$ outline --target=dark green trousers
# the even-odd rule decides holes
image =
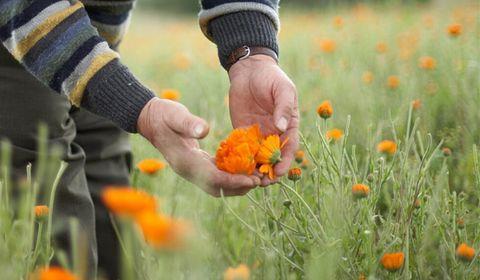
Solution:
[[[95,275],[98,262],[99,275],[105,275],[110,279],[118,279],[120,253],[117,240],[108,214],[100,198],[101,189],[107,185],[129,185],[130,149],[127,134],[108,121],[85,110],[72,107],[66,97],[53,92],[39,82],[9,55],[0,44],[0,138],[7,138],[13,145],[13,171],[20,177],[24,174],[26,165],[31,162],[35,167],[38,126],[40,122],[47,123],[49,130],[48,144],[59,146],[63,152],[63,160],[69,164],[55,194],[56,199],[53,217],[55,224],[66,224],[71,216],[77,218],[81,229],[89,241],[85,244],[88,248],[83,248],[88,254],[90,275]],[[54,241],[56,245],[68,252],[69,246],[68,228],[60,229],[55,232]]]

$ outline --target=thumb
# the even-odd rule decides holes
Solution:
[[[296,99],[296,91],[294,86],[287,83],[284,83],[274,91],[274,108],[273,117],[276,128],[283,132],[287,130],[294,108]]]
[[[182,105],[183,106],[177,106],[170,111],[166,118],[167,125],[173,130],[177,133],[185,137],[198,139],[202,139],[208,134],[209,130],[209,126],[207,122],[201,118],[190,113],[186,107]]]

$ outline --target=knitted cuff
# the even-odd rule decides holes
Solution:
[[[252,47],[266,47],[272,49],[278,56],[279,52],[277,40],[277,31],[273,22],[264,13],[253,11],[243,11],[224,15],[213,19],[208,24],[208,32],[216,43],[218,48],[218,55],[222,65],[226,70],[228,57],[233,51],[245,45]]]
[[[81,106],[94,113],[110,120],[127,132],[137,133],[137,120],[141,111],[148,101],[154,97],[153,92],[141,84],[133,75],[128,68],[121,64],[117,58],[106,65],[100,70],[96,74],[88,83],[82,102]]]

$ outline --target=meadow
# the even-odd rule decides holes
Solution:
[[[480,279],[480,126],[480,50],[479,5],[474,1],[435,1],[426,5],[378,6],[361,5],[322,10],[281,9],[280,64],[297,85],[301,115],[301,152],[292,167],[302,171],[299,179],[291,176],[268,188],[257,188],[244,197],[213,198],[179,177],[167,166],[151,175],[137,168],[132,171],[132,185],[158,198],[160,212],[188,223],[188,234],[182,246],[153,246],[144,240],[141,230],[128,218],[118,220],[118,231],[122,238],[125,279]],[[155,14],[150,11],[138,11],[133,17],[131,28],[120,49],[123,61],[161,97],[173,98],[210,123],[210,135],[200,143],[202,148],[214,155],[219,144],[232,131],[228,110],[228,76],[218,63],[215,46],[202,35],[194,17]],[[53,251],[48,242],[51,219],[36,222],[30,211],[33,191],[28,191],[19,215],[13,215],[8,199],[8,145],[2,144],[0,231],[4,240],[0,245],[0,269],[8,279],[25,279],[38,263],[47,263]],[[132,141],[135,165],[148,157],[163,161],[160,154],[140,136],[134,135]],[[327,99],[334,109],[329,119],[318,116],[317,107]],[[43,245],[35,245],[34,225],[44,225],[45,235],[38,238]],[[81,260],[63,264],[80,276]],[[25,185],[36,187],[37,177],[26,179]]]

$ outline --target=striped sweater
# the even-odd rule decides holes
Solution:
[[[140,83],[128,69],[120,61],[116,49],[126,31],[130,18],[130,13],[134,5],[134,0],[0,0],[0,39],[7,50],[33,75],[57,93],[67,95],[73,105],[82,107],[111,120],[126,131],[136,132],[137,119],[143,107],[154,95],[150,90]],[[277,10],[278,0],[256,0],[246,1],[224,0],[201,0],[202,9],[199,15],[201,29],[208,38],[217,44],[220,61],[224,65],[229,54],[235,49],[243,45],[270,47],[278,53],[276,35],[279,25]]]

